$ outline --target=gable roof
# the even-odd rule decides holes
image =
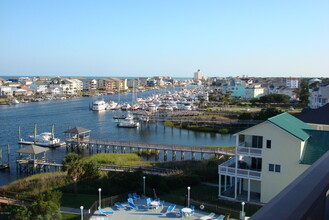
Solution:
[[[301,161],[301,164],[306,164],[311,165],[329,150],[329,133],[328,131],[314,130],[306,130],[304,131],[310,135],[310,137],[307,141],[306,145],[305,145],[303,157]]]
[[[309,108],[305,109],[300,113],[293,115],[306,123],[321,124],[329,125],[329,116],[328,118],[329,112],[329,103],[327,103],[327,104],[317,109],[313,109]]]
[[[20,153],[33,154],[33,155],[45,152],[49,150],[48,148],[41,147],[34,145],[29,145],[29,146],[18,150],[15,152]]]
[[[67,133],[80,134],[86,133],[92,131],[81,127],[75,127],[73,128],[68,130],[63,133]]]
[[[268,121],[276,125],[294,136],[303,141],[307,140],[309,137],[310,136],[304,129],[314,130],[314,128],[313,128],[290,114],[286,112],[270,118],[269,117]]]

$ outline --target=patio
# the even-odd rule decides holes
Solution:
[[[135,206],[136,205],[137,209],[130,208],[128,202],[121,203],[126,209],[118,208],[116,206],[106,207],[102,207],[102,212],[115,212],[107,216],[101,214],[99,210],[96,211],[90,219],[93,220],[118,219],[122,220],[129,219],[152,220],[157,219],[166,219],[164,218],[173,219],[180,219],[184,218],[193,220],[202,218],[203,217],[209,215],[209,213],[200,210],[196,208],[194,214],[187,216],[182,216],[179,211],[185,207],[176,205],[175,209],[171,212],[167,212],[168,207],[173,204],[171,203],[164,202],[163,206],[161,205],[156,209],[152,209],[151,205],[148,209],[146,198],[144,198],[134,201]],[[211,218],[203,218],[206,219],[216,219],[220,215],[216,215]],[[162,204],[162,200],[160,203]]]

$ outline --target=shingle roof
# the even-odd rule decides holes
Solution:
[[[303,129],[307,129],[314,130],[314,128],[313,128],[290,114],[286,112],[270,118],[267,120],[274,124],[298,138],[303,141],[307,140],[309,137],[310,135]]]
[[[92,131],[81,127],[75,127],[73,128],[68,130],[63,133],[67,133],[80,134],[86,133]]]
[[[310,137],[307,141],[304,149],[304,153],[303,157],[301,161],[302,164],[306,164],[311,165],[329,150],[329,132],[327,131],[313,130],[305,130],[306,133],[310,135]]]
[[[16,151],[18,153],[34,154],[37,154],[45,152],[49,150],[48,148],[41,147],[34,145],[30,145],[27,147],[23,148]]]
[[[321,124],[329,125],[329,116],[328,118],[329,112],[329,103],[317,109],[312,109],[308,108],[303,110],[302,112],[295,115],[294,116],[303,121],[306,123]]]

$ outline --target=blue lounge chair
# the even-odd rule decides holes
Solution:
[[[140,198],[139,194],[138,196],[137,193],[133,193],[133,195],[132,195],[135,200],[139,200]]]
[[[134,204],[134,202],[132,198],[128,198],[128,203],[130,203]]]
[[[130,202],[128,202],[128,205],[133,209],[137,209],[137,206],[134,204]]]
[[[167,210],[167,214],[169,212],[173,212],[175,208],[176,205],[170,205]]]
[[[182,210],[178,211],[180,212],[181,217],[185,216]]]
[[[122,209],[125,209],[125,205],[124,207],[121,203],[115,203],[115,206]]]
[[[147,207],[149,208],[151,201],[150,197],[149,199],[148,197],[146,200]]]
[[[98,211],[99,209],[100,213],[107,216],[107,215],[114,214],[114,212],[106,212],[102,210],[100,206],[98,206]]]

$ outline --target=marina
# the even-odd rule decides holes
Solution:
[[[0,138],[3,144],[7,144],[11,145],[10,158],[12,158],[9,163],[11,170],[7,169],[0,172],[0,186],[17,179],[16,159],[17,155],[15,151],[24,147],[16,141],[21,137],[28,137],[34,133],[34,125],[36,123],[40,132],[49,131],[50,127],[53,123],[56,129],[55,137],[65,141],[65,136],[64,131],[71,127],[78,126],[84,127],[92,130],[91,135],[94,139],[112,140],[144,143],[161,144],[169,144],[199,146],[230,146],[234,145],[234,138],[230,135],[222,135],[218,133],[199,132],[175,128],[166,128],[161,121],[148,122],[150,123],[140,122],[139,129],[130,129],[117,127],[117,122],[113,117],[124,114],[113,110],[99,111],[89,111],[89,104],[98,99],[97,97],[79,97],[77,98],[53,101],[35,102],[24,105],[0,106],[0,123],[7,125],[0,134]],[[49,149],[46,153],[48,161],[60,161],[67,153],[66,147],[62,146],[53,149]],[[138,97],[146,99],[161,92],[161,90],[154,91],[153,90],[138,93]],[[131,104],[131,93],[120,94],[120,99],[122,103],[126,102]],[[107,101],[112,100],[118,102],[118,94],[107,95],[102,98]],[[146,160],[165,160],[165,155],[162,149],[159,158],[142,158]],[[80,153],[86,156],[98,151],[94,144],[94,151],[85,150]],[[173,151],[167,150],[167,161],[173,160]],[[188,160],[192,159],[192,152],[184,152],[184,159]],[[168,91],[182,90],[180,88],[175,88],[162,91],[164,94]],[[176,159],[181,159],[181,151],[177,151]],[[201,153],[196,153],[196,160],[201,160]],[[210,154],[204,153],[205,159],[209,158]],[[110,146],[107,152],[113,152],[113,148]],[[20,125],[20,135],[18,135],[17,129]],[[105,152],[106,148],[102,147],[101,152]],[[7,148],[3,148],[5,156]],[[121,147],[118,147],[118,152],[121,152]]]

